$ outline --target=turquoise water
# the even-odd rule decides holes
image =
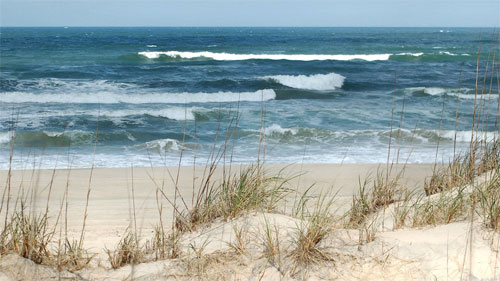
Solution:
[[[477,54],[481,46],[479,81],[496,90],[493,95],[481,90],[478,96],[486,101],[483,106],[489,117],[480,125],[492,134],[497,130],[498,87],[496,78],[491,80],[491,63],[487,66],[489,50],[498,50],[493,29],[397,28],[35,28],[1,28],[0,32],[0,169],[9,167],[10,145],[14,144],[14,168],[22,168],[37,162],[44,167],[60,166],[89,167],[94,160],[96,166],[117,167],[177,164],[183,150],[183,164],[206,164],[216,136],[222,141],[227,127],[238,112],[239,120],[232,142],[233,162],[246,163],[256,161],[260,131],[265,135],[266,161],[276,163],[316,162],[333,163],[359,163],[386,162],[390,137],[393,149],[399,150],[400,161],[434,162],[438,140],[441,144],[437,161],[448,161],[453,153],[454,129],[457,125],[457,150],[465,150],[471,134]],[[391,123],[393,128],[403,128],[399,133],[390,133]],[[98,135],[95,155],[93,146]],[[459,119],[455,125],[457,107]]]

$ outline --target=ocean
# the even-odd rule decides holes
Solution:
[[[217,156],[220,147],[227,143],[225,159],[234,163],[251,163],[264,158],[267,163],[384,163],[390,161],[417,163],[448,162],[455,153],[467,149],[471,136],[479,48],[479,86],[477,106],[484,110],[479,129],[489,131],[480,137],[488,138],[498,132],[498,64],[491,66],[498,47],[493,29],[451,28],[200,28],[137,27],[132,28],[84,27],[22,28],[0,27],[0,169],[43,168],[121,167],[171,165],[201,165]],[[258,143],[265,143],[265,151]]]

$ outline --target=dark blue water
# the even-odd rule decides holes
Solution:
[[[14,167],[32,164],[34,157],[50,168],[57,162],[60,166],[89,167],[94,159],[96,166],[115,166],[177,164],[182,150],[184,164],[193,164],[194,153],[199,164],[203,164],[209,156],[215,137],[224,138],[226,129],[237,115],[239,120],[231,142],[234,162],[253,162],[257,157],[260,131],[265,134],[266,162],[386,162],[390,137],[393,149],[400,149],[400,161],[434,162],[438,140],[441,146],[437,161],[447,161],[452,154],[456,125],[458,150],[465,149],[470,140],[475,92],[477,56],[480,49],[478,106],[483,109],[481,128],[490,131],[489,137],[496,131],[498,96],[497,67],[495,36],[493,29],[386,28],[5,28],[0,29],[0,168],[9,167],[10,145],[14,144]],[[391,123],[393,128],[403,128],[398,132],[390,133]],[[96,154],[92,153],[97,134]]]

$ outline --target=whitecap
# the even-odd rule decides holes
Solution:
[[[416,57],[424,55],[424,53],[423,52],[415,53],[406,52],[402,53],[398,53],[397,55],[403,55],[416,56]]]
[[[440,51],[439,54],[443,54],[453,56],[459,56],[457,54],[449,52],[450,51]]]
[[[440,96],[444,95],[458,97],[462,99],[475,99],[475,98],[479,99],[483,98],[484,99],[498,99],[498,95],[486,93],[482,94],[478,93],[476,96],[473,89],[466,88],[458,89],[451,88],[429,87],[414,87],[412,88],[406,88],[404,91],[405,93],[410,94],[418,93],[418,92],[433,96]]]
[[[276,98],[276,94],[271,88],[254,92],[240,92],[192,93],[168,93],[124,94],[109,92],[79,93],[42,93],[38,94],[29,92],[0,92],[0,103],[71,103],[76,104],[80,103],[97,104],[113,104],[117,103],[144,104],[152,103],[157,104],[174,104],[236,102],[241,101],[256,102],[272,100]]]
[[[328,74],[304,75],[282,75],[266,76],[262,78],[266,79],[270,79],[275,81],[283,85],[290,87],[299,89],[320,90],[332,90],[336,89],[341,88],[344,82],[345,78],[344,76],[334,73],[330,73]]]
[[[146,57],[150,59],[156,59],[162,56],[166,56],[176,58],[190,59],[201,58],[207,58],[215,60],[228,61],[257,59],[278,60],[306,61],[325,60],[339,60],[343,61],[352,60],[363,60],[367,61],[388,60],[391,54],[245,54],[223,53],[207,52],[209,51],[199,52],[184,52],[176,51],[154,52],[147,52],[139,52],[138,54]]]
[[[275,134],[290,134],[295,135],[297,134],[297,130],[293,128],[283,128],[279,125],[277,124],[273,124],[265,128],[264,129],[264,134],[269,136]]]
[[[179,151],[180,143],[176,140],[167,138],[165,139],[160,139],[144,143],[148,149],[150,149],[164,151]]]
[[[15,131],[11,131],[7,132],[0,132],[0,144],[6,144],[10,143],[10,142],[15,135]]]

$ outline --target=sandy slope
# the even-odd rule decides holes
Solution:
[[[174,198],[175,187],[178,171],[178,167],[156,167],[154,168],[100,168],[94,170],[90,183],[91,190],[89,204],[85,245],[93,252],[101,254],[104,247],[113,247],[131,224],[134,213],[134,203],[137,226],[143,237],[149,238],[159,218],[156,196],[158,189],[162,189],[165,195],[170,199]],[[11,198],[16,198],[21,186],[25,191],[34,190],[34,206],[39,210],[45,210],[49,188],[53,181],[49,204],[51,219],[56,218],[67,186],[68,186],[68,232],[70,236],[79,237],[82,226],[91,169],[77,169],[69,170],[56,170],[52,181],[53,170],[21,171],[13,171],[11,183]],[[303,191],[314,184],[313,192],[319,193],[328,190],[337,194],[339,206],[345,208],[358,188],[358,178],[376,173],[377,169],[382,169],[386,165],[366,164],[310,164],[302,165],[266,165],[268,175],[275,175],[281,172],[283,176],[291,178],[290,187]],[[196,193],[202,179],[208,172],[201,166],[185,166],[180,169],[178,182],[179,192],[190,207],[193,191],[193,179]],[[405,173],[405,180],[409,186],[420,186],[424,178],[432,173],[432,165],[421,164],[408,166]],[[171,224],[173,207],[163,198],[163,219],[166,225]],[[6,183],[8,171],[0,171],[0,183]],[[222,175],[222,166],[214,174],[214,179],[220,179]],[[236,172],[242,167],[234,166],[231,171]],[[158,198],[162,199],[161,191]],[[401,167],[395,167],[395,171]]]
[[[151,237],[153,227],[158,221],[156,191],[163,186],[167,196],[173,196],[177,168],[167,168],[103,169],[95,169],[90,183],[91,189],[85,246],[98,255],[89,268],[75,273],[59,273],[51,268],[34,264],[15,255],[8,255],[0,259],[0,280],[49,280],[60,277],[66,280],[190,280],[203,275],[202,279],[253,280],[307,279],[312,280],[457,280],[462,279],[483,280],[499,278],[497,255],[498,237],[487,231],[476,220],[471,230],[469,222],[460,222],[434,227],[394,230],[387,227],[377,232],[375,240],[369,243],[360,243],[360,233],[356,230],[343,229],[339,226],[322,241],[320,246],[333,259],[306,269],[293,263],[289,257],[294,248],[297,229],[306,224],[302,220],[281,214],[254,213],[229,221],[219,221],[182,236],[180,242],[182,253],[180,258],[124,267],[117,270],[110,270],[103,251],[104,247],[113,248],[132,221],[134,204],[138,227],[144,240]],[[358,178],[377,171],[377,165],[362,164],[348,165],[291,165],[283,171],[288,176],[303,174],[291,182],[292,187],[303,190],[316,182],[315,193],[330,191],[337,194],[337,206],[346,209],[358,187]],[[53,220],[63,197],[69,175],[69,195],[68,232],[70,236],[78,236],[82,222],[90,170],[82,169],[70,171],[56,170],[49,203]],[[39,171],[14,171],[11,186],[11,194],[15,199],[20,186],[36,191],[36,208],[44,210],[53,170]],[[193,168],[195,177],[195,188],[203,175],[203,167],[181,167],[178,187],[189,206],[193,189]],[[432,165],[410,165],[406,170],[403,182],[409,187],[421,188],[423,179],[432,172]],[[271,263],[265,253],[264,234],[268,228],[279,238],[281,253]],[[235,242],[234,227],[244,228],[247,241],[244,254],[238,254],[228,245]],[[171,207],[163,200],[166,224],[171,220]],[[285,166],[279,165],[268,165],[268,172],[273,175]],[[6,182],[7,171],[1,171],[0,182]],[[220,168],[215,175],[220,178],[221,172]]]

